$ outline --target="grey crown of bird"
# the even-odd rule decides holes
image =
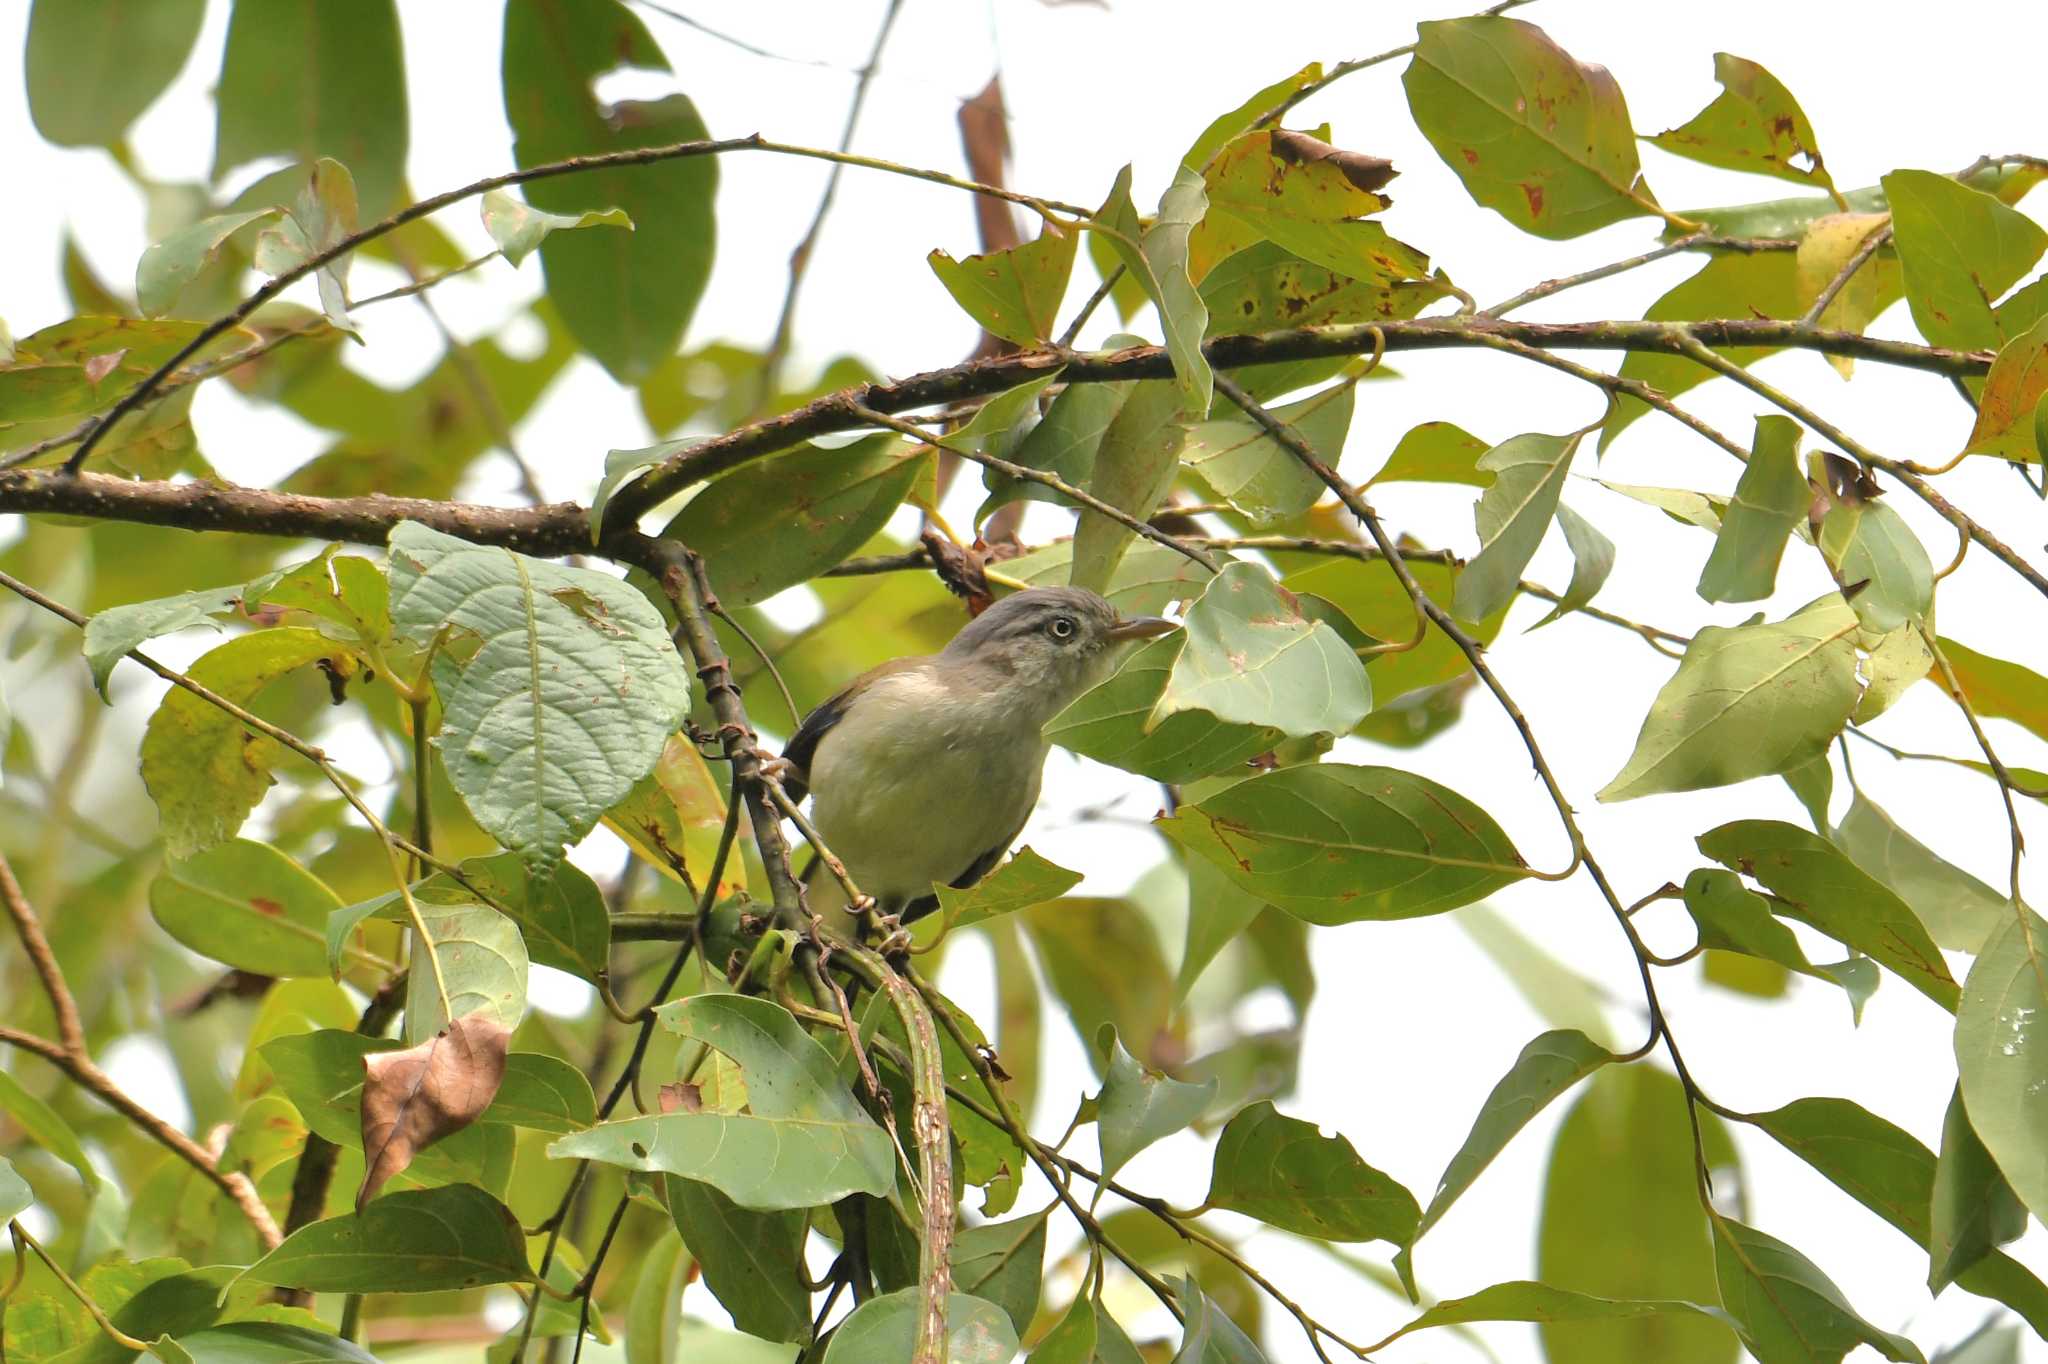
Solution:
[[[857,886],[884,915],[907,921],[935,908],[934,883],[968,887],[992,870],[1021,831],[1037,801],[1048,744],[1041,730],[1050,719],[1109,674],[1120,642],[1160,635],[1176,625],[1158,617],[1126,618],[1096,592],[1070,586],[1021,590],[990,605],[936,655],[894,659],[857,678],[806,716],[782,754],[796,771],[785,783],[794,799],[812,794],[812,821]],[[812,867],[813,891],[830,893]]]

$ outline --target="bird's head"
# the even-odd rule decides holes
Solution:
[[[958,633],[941,655],[942,661],[984,669],[1000,677],[1005,689],[1036,698],[1049,717],[1107,676],[1119,642],[1154,637],[1177,627],[1175,622],[1155,617],[1123,617],[1106,599],[1091,590],[1072,587],[1040,587],[1020,591],[996,601]]]

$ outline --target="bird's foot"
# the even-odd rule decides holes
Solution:
[[[758,773],[763,777],[779,784],[785,781],[788,776],[796,771],[796,765],[787,758],[777,755],[773,755],[757,749],[755,755]]]
[[[881,911],[874,896],[863,894],[850,907],[851,912],[867,927],[868,931],[877,941],[877,949],[886,957],[897,957],[907,952],[912,940],[909,929],[904,926],[898,913]]]

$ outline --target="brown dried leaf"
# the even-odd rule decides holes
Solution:
[[[701,1090],[698,1085],[687,1082],[677,1082],[662,1085],[657,1092],[658,1109],[663,1114],[679,1111],[690,1113],[700,1113],[704,1107]]]
[[[1274,156],[1289,164],[1307,164],[1326,161],[1339,170],[1353,186],[1364,192],[1377,193],[1399,174],[1390,160],[1338,148],[1304,133],[1276,128],[1271,134],[1271,149]]]
[[[961,105],[957,117],[970,177],[980,183],[1006,188],[1006,164],[1010,156],[1007,117],[999,76],[994,76],[979,94]],[[983,254],[1013,248],[1022,242],[1011,204],[992,197],[977,194],[974,203]]]
[[[926,527],[919,538],[931,559],[934,572],[950,592],[966,601],[972,615],[978,615],[992,603],[993,596],[984,573],[985,558],[979,547],[962,547],[931,527]]]
[[[361,1104],[361,1126],[367,1170],[355,1204],[359,1212],[390,1178],[404,1170],[421,1150],[469,1125],[492,1103],[505,1074],[510,1030],[490,1013],[481,1010],[455,1019],[429,1040],[405,1050],[374,1053],[363,1058],[366,1075]]]

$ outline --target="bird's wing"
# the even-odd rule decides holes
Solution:
[[[784,748],[782,756],[796,767],[798,774],[783,781],[785,789],[793,801],[802,801],[808,792],[809,770],[822,737],[843,718],[854,698],[879,677],[920,665],[926,659],[914,656],[891,660],[859,676],[810,712],[803,720]]]

